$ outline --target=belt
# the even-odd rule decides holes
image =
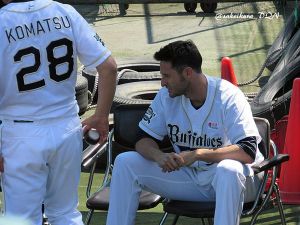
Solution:
[[[35,121],[25,120],[14,120],[15,123],[32,123]]]

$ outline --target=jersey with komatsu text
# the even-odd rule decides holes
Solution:
[[[36,0],[19,3],[11,3],[3,7],[0,11],[0,107],[0,118],[19,120],[36,120],[71,116],[77,114],[78,108],[75,98],[75,87],[77,75],[77,57],[85,67],[95,67],[107,59],[111,53],[103,44],[100,38],[95,31],[93,31],[84,19],[72,6],[66,5],[50,0]]]

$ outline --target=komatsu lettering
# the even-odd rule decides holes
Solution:
[[[9,43],[15,42],[22,39],[40,35],[51,32],[55,30],[65,29],[69,29],[71,26],[69,18],[67,16],[63,17],[59,17],[47,18],[42,20],[38,20],[34,22],[32,22],[28,24],[22,24],[5,30],[5,32],[7,39]]]

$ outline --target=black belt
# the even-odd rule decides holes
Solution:
[[[35,121],[25,120],[14,120],[15,123],[32,123]]]

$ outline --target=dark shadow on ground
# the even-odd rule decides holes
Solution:
[[[136,221],[136,225],[158,225],[164,213],[162,213],[139,211],[137,215]],[[270,224],[275,225],[281,225],[280,218],[278,213],[277,208],[272,208],[274,209],[265,210],[259,217],[255,224],[258,225]],[[300,221],[300,205],[284,205],[284,210],[286,218],[287,225],[298,224]],[[106,217],[107,212],[95,212],[92,218],[90,225],[105,225]],[[178,221],[177,225],[193,225],[197,224],[202,225],[201,219],[190,218],[184,217],[180,217]],[[248,225],[251,217],[243,217],[241,221],[240,225]],[[173,220],[173,215],[169,215],[167,220],[166,225],[171,224],[172,218]],[[84,219],[88,212],[82,212]]]

